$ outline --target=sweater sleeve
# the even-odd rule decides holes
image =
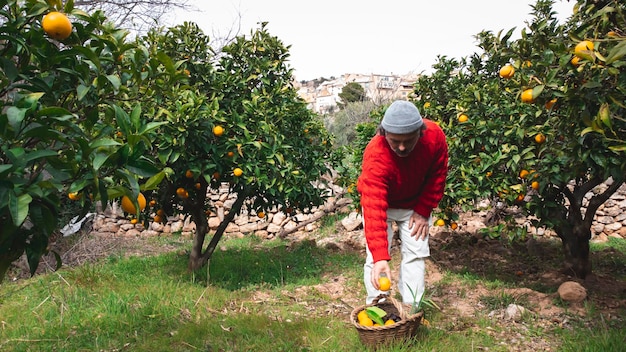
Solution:
[[[437,207],[444,194],[445,187],[448,170],[448,148],[445,136],[442,131],[438,128],[438,135],[433,146],[433,152],[434,154],[433,163],[424,182],[425,186],[413,210],[419,214],[426,218],[430,217],[433,209]]]
[[[387,230],[387,217],[388,203],[387,199],[388,191],[388,177],[385,172],[385,168],[379,154],[373,146],[366,148],[363,158],[362,172],[358,180],[357,187],[360,194],[360,199],[364,221],[364,232],[369,250],[372,254],[374,262],[391,259],[388,249]]]

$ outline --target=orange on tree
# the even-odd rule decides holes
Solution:
[[[519,177],[523,179],[524,179],[530,174],[528,170],[522,169],[519,174]]]
[[[185,199],[189,197],[188,193],[186,189],[182,187],[179,187],[176,191],[176,193],[180,198]]]
[[[500,77],[507,79],[508,79],[512,78],[515,72],[515,70],[513,66],[509,64],[507,64],[502,67],[499,72]]]
[[[228,151],[227,154],[228,157],[232,158],[235,154],[233,151]]]
[[[153,221],[157,223],[161,223],[163,220],[162,216],[160,215],[156,215],[153,217]]]
[[[213,134],[218,137],[223,135],[225,130],[224,129],[222,126],[218,125],[213,127]]]
[[[539,189],[540,185],[538,181],[533,181],[531,184],[531,188],[537,190]]]
[[[198,182],[195,184],[195,188],[198,190],[200,190],[202,186],[200,182]]]
[[[215,172],[212,174],[212,178],[215,180],[219,180],[220,178],[220,174],[219,172]]]
[[[136,218],[132,218],[130,221],[131,224],[136,224],[138,223],[138,219]]]
[[[531,88],[524,90],[521,95],[521,98],[522,102],[527,103],[533,103],[534,101],[533,93],[533,89]]]
[[[552,109],[552,108],[555,104],[557,102],[557,98],[554,98],[552,99],[547,102],[546,101],[545,108],[548,110]]]
[[[463,123],[468,121],[468,116],[465,114],[460,114],[458,118],[458,122]]]
[[[235,168],[233,171],[233,175],[237,177],[241,176],[243,174],[243,170],[240,168]]]
[[[185,174],[185,177],[189,179],[191,179],[195,176],[194,175],[193,171],[189,170],[187,170]]]
[[[152,199],[149,203],[150,206],[152,207],[156,206],[157,203],[156,200]]]
[[[157,210],[156,214],[159,216],[163,217],[165,214],[164,210],[162,209],[158,209],[160,210]]]
[[[69,193],[68,194],[68,198],[71,200],[75,201],[80,199],[81,197],[80,193],[76,192],[71,192]]]
[[[53,11],[44,16],[41,23],[43,29],[47,35],[54,39],[59,40],[63,40],[69,37],[72,31],[72,24],[66,15],[57,11]]]
[[[542,133],[538,133],[534,138],[535,142],[539,144],[543,144],[546,140],[546,138],[544,134]]]
[[[385,276],[381,276],[383,277],[379,277],[378,284],[379,282],[379,289],[382,291],[389,291],[391,287],[391,282],[389,278]]]
[[[522,193],[518,194],[518,195],[515,200],[518,202],[520,202],[524,200],[525,196],[525,194]]]
[[[579,66],[580,64],[580,62],[581,58],[577,56],[573,56],[571,60],[570,59],[570,63],[574,66]]]
[[[588,40],[583,40],[576,45],[574,49],[574,54],[579,57],[583,56],[584,55],[589,55],[594,49],[594,43]]]
[[[133,214],[137,213],[137,211],[132,201],[129,197],[125,195],[125,196],[122,197],[121,204],[122,210],[126,212],[126,213]],[[141,211],[145,209],[146,205],[147,204],[146,199],[142,193],[140,192],[138,195],[137,201],[139,206],[139,210]]]
[[[266,215],[263,211],[259,211],[257,214],[258,217],[261,218],[265,218],[265,214]]]

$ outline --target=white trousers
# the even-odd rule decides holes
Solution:
[[[392,226],[394,220],[398,225],[401,244],[401,259],[399,277],[397,284],[397,290],[401,294],[403,303],[411,304],[420,302],[425,290],[425,258],[430,256],[430,250],[427,236],[425,240],[417,240],[411,236],[411,231],[409,228],[409,220],[414,210],[406,209],[388,209],[387,214],[387,231],[389,251],[390,252],[394,234]],[[366,261],[364,265],[364,281],[367,292],[366,304],[370,304],[382,292],[375,289],[371,282],[371,272],[374,264],[372,254],[366,245]],[[429,218],[429,224],[433,221]]]

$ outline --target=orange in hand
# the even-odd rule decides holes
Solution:
[[[379,278],[379,289],[382,291],[389,291],[391,287],[391,282],[389,278],[385,276],[383,276]]]

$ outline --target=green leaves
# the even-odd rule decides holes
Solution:
[[[382,326],[385,325],[383,319],[387,314],[384,310],[376,306],[371,306],[365,308],[367,314],[370,319],[376,323]]]

